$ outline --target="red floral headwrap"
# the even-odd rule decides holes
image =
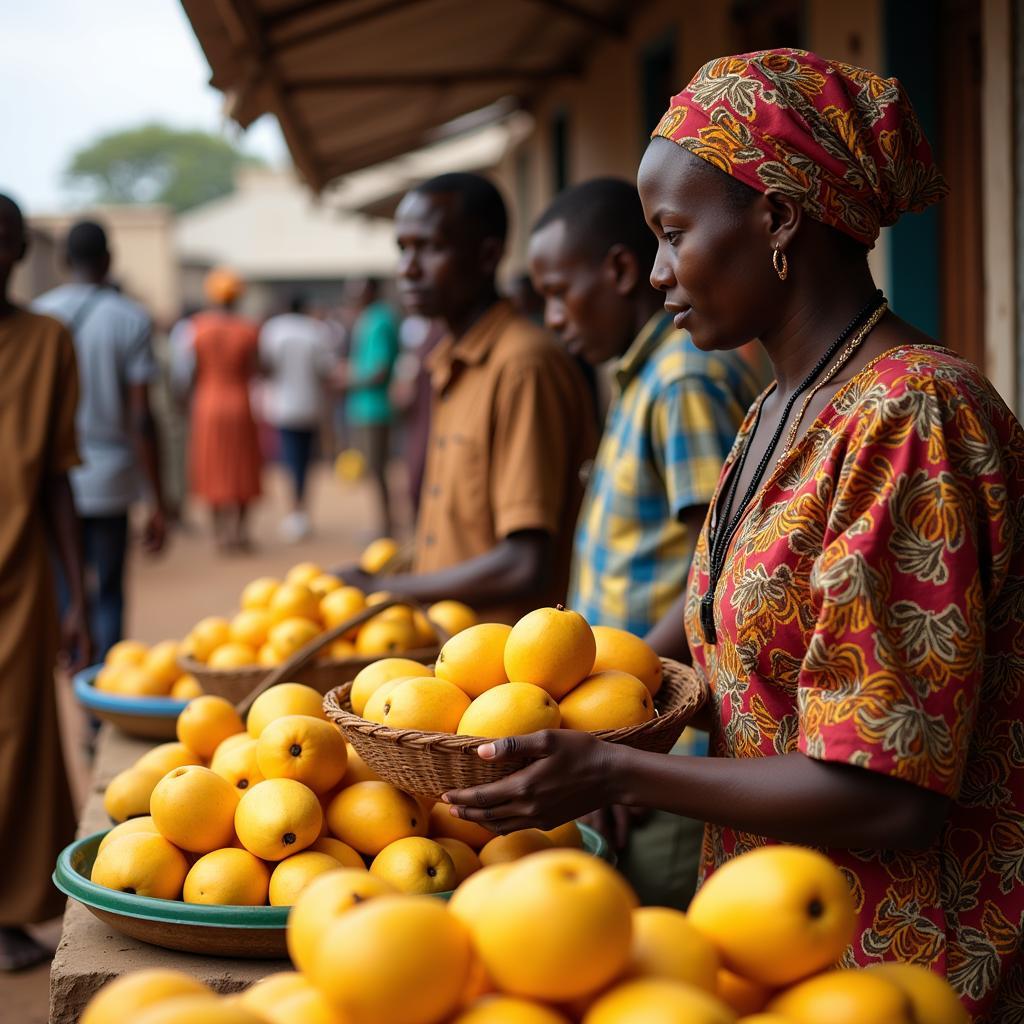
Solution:
[[[706,64],[675,98],[651,136],[667,138],[762,193],[773,189],[797,199],[809,215],[872,247],[882,226],[892,225],[905,211],[917,212],[942,198],[948,190],[902,84],[857,67],[794,49],[777,49],[717,59]]]

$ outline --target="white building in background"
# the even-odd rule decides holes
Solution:
[[[181,274],[183,306],[202,305],[202,280],[209,268],[226,265],[244,277],[249,286],[241,309],[257,318],[277,311],[298,291],[315,304],[336,304],[345,279],[368,276],[391,278],[398,258],[390,222],[342,210],[335,205],[318,201],[291,171],[249,167],[239,172],[234,193],[179,215],[175,227],[175,244]]]

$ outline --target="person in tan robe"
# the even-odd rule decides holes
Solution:
[[[74,425],[78,388],[74,350],[70,333],[56,320],[18,308],[8,299],[8,280],[15,264],[24,256],[27,246],[22,215],[14,202],[0,194],[0,452],[0,613],[0,951],[0,970],[12,971],[36,964],[52,955],[26,932],[24,927],[59,915],[65,901],[49,880],[59,850],[74,837],[75,818],[61,749],[54,678],[59,649],[65,651],[67,668],[76,669],[87,663],[92,651],[86,616],[77,519],[66,472],[78,462]],[[70,588],[70,607],[62,626],[58,621],[50,555],[51,546],[59,558]]]

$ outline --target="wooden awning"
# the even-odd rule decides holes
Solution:
[[[586,53],[597,39],[624,35],[628,19],[643,3],[627,0],[181,0],[212,70],[211,84],[225,93],[228,115],[244,127],[268,111],[277,116],[296,166],[310,185],[318,190],[334,178],[434,142],[442,126],[509,97],[522,106],[556,78],[578,74]]]

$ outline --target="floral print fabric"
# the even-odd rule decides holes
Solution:
[[[908,97],[897,79],[885,79],[870,71],[795,49],[778,49],[716,59],[704,65],[685,89],[677,95],[651,136],[669,139],[760,192],[777,190],[798,200],[808,214],[871,247],[881,226],[892,225],[903,212],[920,210],[942,198],[948,191]]]
[[[793,752],[886,774],[950,797],[948,818],[936,843],[924,850],[827,850],[846,873],[856,898],[860,925],[847,959],[860,965],[892,958],[924,964],[948,976],[978,1021],[1024,1022],[1024,967],[1020,954],[1024,916],[1024,431],[977,369],[945,349],[921,346],[896,349],[874,361],[845,386],[800,441],[781,459],[739,524],[715,598],[717,645],[704,644],[698,605],[708,583],[707,527],[698,541],[688,589],[686,628],[695,664],[708,678],[719,723],[710,744],[713,756],[755,758]],[[705,835],[704,873],[768,839],[711,825]],[[724,480],[757,413],[755,404],[723,469]]]

